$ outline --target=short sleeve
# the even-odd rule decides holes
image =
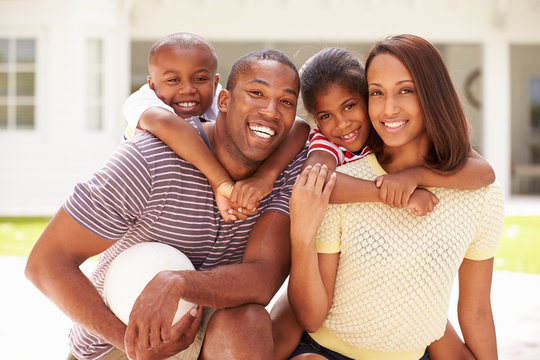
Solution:
[[[341,211],[343,206],[341,205],[334,205],[330,204],[327,209],[325,216],[318,230],[316,241],[317,253],[336,253],[341,251],[342,221]]]
[[[137,220],[144,210],[151,191],[152,183],[152,177],[146,161],[136,146],[131,143],[123,143],[106,163],[104,167],[95,173],[88,181],[77,184],[63,206],[68,215],[87,230],[107,240],[119,240]]]
[[[336,166],[342,165],[344,160],[344,156],[342,152],[337,145],[327,139],[322,133],[319,129],[312,129],[309,135],[309,146],[308,155],[314,151],[324,151],[329,153],[335,158],[336,162]]]
[[[127,126],[124,135],[124,141],[130,138],[135,134],[139,120],[143,112],[152,107],[160,107],[173,113],[174,113],[174,109],[163,102],[149,86],[150,85],[146,84],[141,86],[139,90],[130,95],[123,105],[123,110],[124,116],[127,122]]]
[[[483,260],[491,258],[495,255],[498,243],[501,235],[504,218],[504,198],[501,186],[497,182],[486,188],[487,191],[479,224],[475,237],[471,243],[464,257],[473,260]]]

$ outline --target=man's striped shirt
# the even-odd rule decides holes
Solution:
[[[114,241],[113,245],[101,255],[95,271],[90,279],[102,296],[104,278],[110,262],[123,250],[137,243],[151,241],[161,242],[174,246],[187,255],[197,270],[203,270],[226,264],[241,263],[250,231],[261,214],[267,211],[276,211],[289,216],[288,204],[293,184],[305,159],[307,150],[303,149],[282,173],[275,183],[272,193],[261,201],[257,214],[243,221],[226,224],[219,214],[211,187],[202,173],[192,165],[176,155],[173,151],[150,133],[143,133],[122,144],[102,169],[97,172],[86,182],[77,184],[73,192],[64,205],[66,212],[85,229],[107,240]],[[113,347],[76,324],[69,335],[73,354],[80,359],[96,359],[111,350]],[[201,130],[200,123],[195,125]]]

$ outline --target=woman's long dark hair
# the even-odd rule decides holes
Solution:
[[[431,146],[425,158],[425,165],[434,170],[442,172],[454,172],[458,170],[465,164],[471,147],[469,137],[469,125],[462,108],[461,104],[441,55],[433,45],[421,37],[406,34],[388,37],[376,43],[370,50],[367,56],[365,66],[367,76],[370,65],[375,56],[384,53],[388,53],[397,57],[408,69],[411,74],[415,84],[427,134]],[[372,149],[382,164],[390,162],[389,155],[384,153],[384,145],[379,136],[370,138]]]

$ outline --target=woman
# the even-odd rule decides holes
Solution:
[[[499,185],[493,185],[470,191],[440,188],[429,189],[439,198],[439,204],[433,212],[424,217],[417,217],[406,209],[395,209],[376,202],[333,205],[324,213],[334,182],[334,176],[325,187],[326,167],[315,166],[306,168],[297,181],[291,199],[292,264],[288,290],[289,300],[298,321],[307,332],[293,355],[293,359],[428,359],[427,345],[432,359],[454,359],[473,355],[479,359],[495,359],[497,355],[495,333],[489,298],[494,255],[503,222],[503,197]],[[373,153],[365,158],[341,167],[340,172],[370,180],[386,173],[391,174],[415,166],[422,166],[450,175],[465,165],[470,149],[467,122],[443,60],[437,50],[424,39],[409,34],[387,38],[375,44],[368,54],[365,66],[369,91],[368,109],[373,127],[379,136],[372,140]],[[458,313],[466,347],[455,336],[446,336],[438,342],[445,332],[448,306],[453,281],[458,272],[460,289]]]

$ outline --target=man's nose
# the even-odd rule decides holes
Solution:
[[[265,116],[273,119],[277,118],[279,114],[278,110],[278,106],[279,100],[275,99],[269,99],[260,110],[260,114],[261,113]]]

